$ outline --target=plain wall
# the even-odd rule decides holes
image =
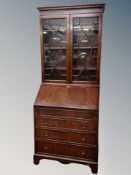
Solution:
[[[39,14],[36,8],[40,6],[57,5],[62,5],[94,3],[106,3],[106,8],[104,13],[103,28],[102,54],[101,71],[100,115],[99,136],[99,175],[131,175],[131,111],[130,113],[131,106],[131,55],[129,51],[131,48],[131,37],[130,33],[131,29],[131,0],[107,0],[103,1],[97,0],[47,0],[0,0],[0,175],[7,175],[11,174],[16,175],[25,175],[29,174],[34,175],[65,175],[69,174],[80,175],[90,175],[92,174],[89,167],[84,165],[76,164],[63,165],[56,161],[42,160],[38,166],[33,164],[34,143],[33,142],[33,104],[41,82],[40,57],[40,47],[39,24]]]

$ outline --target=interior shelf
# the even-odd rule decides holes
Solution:
[[[52,50],[63,49],[67,49],[67,47],[62,47],[58,46],[60,47],[44,47],[44,49],[49,50],[49,49]],[[94,47],[89,46],[91,47],[73,47],[73,49],[97,49],[99,47],[93,46]]]
[[[66,70],[68,68],[64,67],[58,67],[54,69],[61,70]],[[83,69],[83,66],[79,67],[74,67],[73,70],[79,70]],[[96,68],[94,67],[89,67],[86,69],[91,70],[96,70]],[[53,67],[46,67],[45,70],[49,70],[48,71],[53,69],[51,68]]]

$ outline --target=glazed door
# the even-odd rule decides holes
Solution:
[[[56,17],[52,16],[46,16],[41,18],[41,36],[42,70],[42,77],[43,81],[63,82],[84,83],[99,83],[99,74],[101,46],[101,15],[93,14],[82,14],[76,15],[57,15]]]
[[[67,76],[67,54],[68,28],[68,16],[62,16],[56,17],[50,16],[41,19],[41,23],[42,39],[41,43],[42,47],[41,49],[42,53],[42,63],[43,67],[42,76],[45,81],[48,80],[65,80],[66,82]]]
[[[100,33],[99,34],[100,30],[99,24],[100,20],[99,21],[99,16],[93,15],[78,15],[80,16],[74,15],[72,18],[72,33],[73,37],[72,46],[73,53],[72,54],[73,59],[72,64],[72,81],[78,81],[83,82],[81,81],[88,82],[96,82],[98,79],[98,71],[99,57],[99,40],[98,40]]]

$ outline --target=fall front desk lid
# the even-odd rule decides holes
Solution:
[[[86,85],[80,86],[81,85],[63,84],[55,84],[51,83],[53,84],[42,84],[40,88],[39,92],[36,99],[35,104],[36,106],[59,107],[75,108],[82,109],[98,109],[98,104],[99,88],[100,87],[91,85],[93,86]]]

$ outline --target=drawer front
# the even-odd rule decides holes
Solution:
[[[81,120],[70,120],[59,118],[60,119],[56,118],[50,117],[52,118],[46,117],[37,117],[36,120],[36,122],[35,122],[37,126],[53,127],[60,128],[74,129],[86,131],[97,131],[97,125],[98,127],[97,121],[91,120],[85,120],[87,121]]]
[[[71,145],[64,144],[51,142],[45,141],[36,141],[35,149],[36,153],[43,154],[59,155],[63,156],[67,156],[76,158],[80,158],[88,160],[97,161],[97,157],[98,151],[96,147],[86,147]]]
[[[95,134],[78,133],[74,132],[67,132],[55,130],[44,129],[40,128],[36,128],[35,130],[36,138],[45,140],[48,139],[61,141],[74,142],[78,143],[87,144],[96,145],[97,143],[97,135]]]
[[[39,108],[38,111],[38,113],[40,116],[44,115],[57,116],[61,116],[75,118],[83,118],[92,119],[98,117],[98,111],[96,110],[92,110],[94,111],[90,110],[71,110],[67,109],[69,110],[65,109],[53,109],[43,108]]]

